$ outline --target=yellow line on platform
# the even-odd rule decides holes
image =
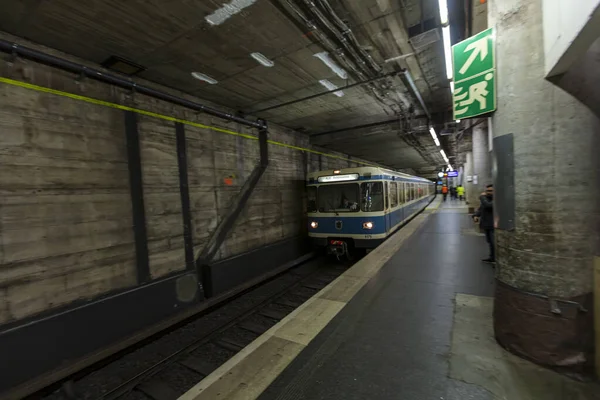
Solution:
[[[420,214],[395,234],[319,292],[250,344],[179,398],[179,400],[253,400],[259,397],[262,393],[298,355],[331,321],[369,280],[395,255],[403,244],[426,220],[430,214]]]

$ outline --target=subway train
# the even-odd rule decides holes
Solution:
[[[340,170],[332,170],[309,173],[307,177],[307,200],[308,234],[313,244],[319,248],[324,248],[339,259],[343,257],[351,259],[369,249],[375,248],[412,217],[426,207],[435,196],[435,183],[423,178],[376,167],[359,167]]]

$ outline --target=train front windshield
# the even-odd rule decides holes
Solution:
[[[316,209],[320,212],[355,212],[359,211],[359,185],[356,183],[343,184],[323,185],[319,186],[316,192]]]
[[[308,212],[356,212],[361,211],[370,212],[383,211],[384,207],[383,192],[383,184],[380,182],[369,182],[360,184],[356,183],[321,185],[318,188],[313,186],[308,188]]]

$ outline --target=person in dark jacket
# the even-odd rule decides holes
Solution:
[[[481,261],[493,263],[495,262],[495,253],[494,230],[493,201],[494,188],[492,184],[486,186],[486,191],[480,195],[480,207],[474,215],[475,222],[479,222],[481,228],[485,233],[486,240],[489,246],[490,254],[488,258]]]
[[[452,186],[450,189],[451,199],[453,200],[457,198],[457,192],[456,187]]]

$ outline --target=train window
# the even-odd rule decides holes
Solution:
[[[404,183],[400,182],[398,183],[399,191],[399,197],[398,199],[400,204],[406,203],[405,202]]]
[[[384,209],[383,186],[383,182],[366,182],[361,184],[361,210],[366,212],[383,211]]]
[[[390,202],[390,207],[395,208],[393,207],[397,207],[398,203],[398,186],[396,182],[391,182],[390,185],[390,190],[389,194]]]
[[[424,195],[423,186],[422,184],[418,184],[418,198],[422,198]]]
[[[319,212],[355,212],[359,211],[359,186],[355,183],[350,183],[346,184],[321,185],[318,189],[317,203]]]
[[[411,201],[415,199],[414,194],[414,184],[412,183],[410,183],[408,184],[409,188],[408,192],[409,194],[409,201]]]
[[[317,210],[317,188],[314,186],[308,186],[307,189],[307,212],[316,212]]]

